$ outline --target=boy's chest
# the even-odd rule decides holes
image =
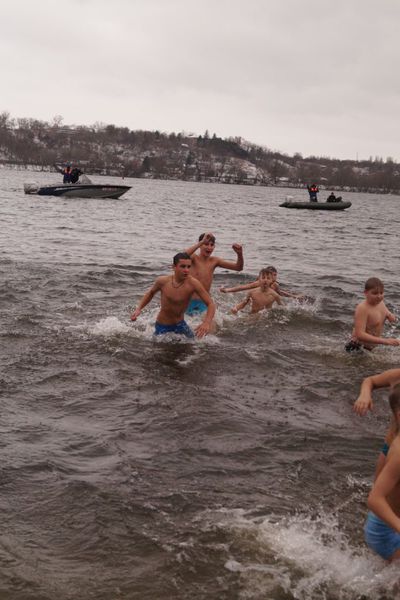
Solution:
[[[383,306],[375,306],[377,307],[373,307],[368,311],[367,320],[367,325],[369,326],[373,326],[380,325],[384,322],[385,318],[385,310]]]
[[[184,301],[189,297],[193,290],[185,283],[181,286],[175,287],[170,283],[165,286],[163,290],[163,295],[165,299],[172,303],[174,302],[178,303]]]

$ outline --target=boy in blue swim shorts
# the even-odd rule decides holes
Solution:
[[[215,312],[215,306],[211,298],[200,282],[190,275],[192,261],[188,253],[177,253],[173,259],[173,274],[158,277],[152,287],[144,294],[137,307],[131,316],[131,320],[135,321],[143,309],[152,299],[156,293],[161,292],[161,308],[158,314],[155,326],[155,335],[162,335],[168,333],[173,333],[191,338],[195,335],[200,338],[209,333]],[[195,334],[184,320],[184,314],[194,292],[206,306],[206,313],[202,322],[196,329]]]
[[[215,248],[216,239],[214,235],[210,233],[202,233],[199,237],[199,241],[192,246],[186,249],[186,253],[192,258],[192,269],[191,274],[200,281],[207,292],[210,291],[213,279],[214,271],[217,267],[238,271],[242,271],[244,263],[242,246],[236,243],[231,246],[237,256],[236,262],[226,260],[212,255]],[[208,308],[198,293],[195,293],[186,310],[186,314],[192,316],[202,314]],[[195,252],[199,249],[199,253]]]
[[[396,383],[392,388],[389,397],[389,401],[393,416],[393,422],[396,434],[390,445],[389,451],[383,467],[376,478],[368,499],[368,506],[370,510],[365,526],[365,539],[369,547],[383,558],[389,561],[400,559],[400,434],[400,383]]]

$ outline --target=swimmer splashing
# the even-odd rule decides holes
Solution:
[[[131,316],[131,320],[135,321],[143,309],[153,298],[156,293],[161,292],[161,308],[158,314],[155,326],[155,334],[160,335],[168,333],[180,334],[190,338],[194,338],[194,333],[184,319],[184,314],[190,301],[192,294],[196,293],[206,307],[206,313],[202,322],[196,329],[196,336],[200,338],[208,334],[211,328],[211,324],[215,313],[215,306],[210,296],[199,281],[190,275],[190,271],[192,263],[191,257],[186,253],[177,253],[173,259],[173,275],[167,275],[158,277],[153,285],[144,295]]]

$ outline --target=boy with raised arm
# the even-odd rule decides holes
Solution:
[[[185,251],[192,259],[192,267],[191,274],[201,282],[207,292],[209,292],[212,284],[214,271],[217,267],[237,271],[242,271],[244,265],[242,245],[236,243],[231,246],[237,256],[236,262],[226,260],[220,257],[212,256],[215,248],[216,239],[214,235],[210,233],[204,233],[199,236],[199,241]],[[200,314],[206,310],[206,306],[200,297],[198,293],[195,292],[185,314],[191,315]],[[199,249],[199,253],[195,252]]]
[[[258,287],[250,291],[244,300],[235,306],[231,311],[234,314],[243,309],[249,303],[251,303],[251,314],[257,313],[264,309],[268,309],[272,307],[275,302],[280,305],[282,304],[281,298],[277,292],[272,289],[271,285],[273,281],[271,274],[267,269],[262,269],[259,274]]]
[[[305,296],[293,293],[286,290],[281,289],[279,284],[277,280],[277,269],[273,266],[269,266],[261,271],[267,271],[271,274],[272,282],[269,286],[282,297],[294,298],[300,300],[305,298]],[[260,279],[253,282],[232,287],[221,287],[219,291],[223,293],[229,293],[254,289],[260,286]]]
[[[395,338],[383,338],[382,333],[385,321],[387,320],[392,323],[398,319],[388,310],[383,301],[384,297],[384,286],[381,280],[373,276],[366,281],[364,290],[365,300],[359,304],[356,308],[354,316],[354,325],[351,338],[349,342],[344,346],[347,352],[357,351],[363,349],[371,350],[377,345],[381,345],[400,346],[400,340]]]
[[[153,285],[144,295],[131,316],[131,320],[135,321],[143,309],[152,299],[157,292],[161,291],[161,308],[158,314],[155,326],[155,335],[170,333],[180,334],[190,338],[194,338],[194,333],[184,320],[184,314],[193,293],[197,294],[206,307],[207,312],[202,322],[196,329],[196,336],[200,338],[209,333],[215,312],[215,305],[201,283],[194,277],[190,275],[192,260],[188,253],[177,253],[173,259],[173,274],[158,277]]]

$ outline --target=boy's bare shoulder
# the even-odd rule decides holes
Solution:
[[[369,309],[367,302],[364,300],[357,305],[355,309],[355,314],[361,314],[367,312],[368,312],[368,307]]]
[[[155,284],[162,286],[171,281],[171,275],[160,275],[162,276],[157,277],[155,281]]]
[[[195,277],[191,275],[189,275],[186,280],[186,284],[190,285],[192,288],[197,289],[200,287],[203,287],[202,283]]]

